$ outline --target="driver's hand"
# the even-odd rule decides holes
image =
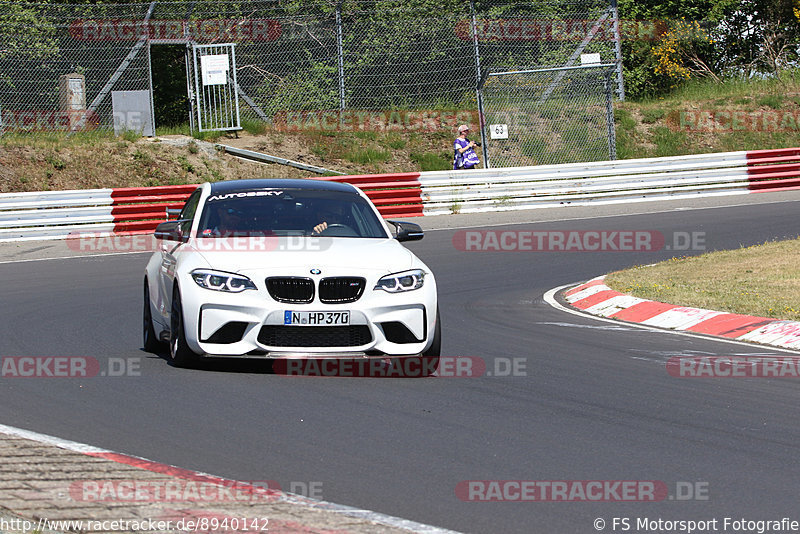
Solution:
[[[313,229],[313,233],[317,234],[321,234],[324,230],[328,228],[328,226],[327,222],[322,222],[314,227]]]

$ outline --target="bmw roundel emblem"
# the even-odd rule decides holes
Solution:
[[[314,275],[318,275],[321,274],[321,270],[317,268],[314,268],[310,270],[310,273]]]

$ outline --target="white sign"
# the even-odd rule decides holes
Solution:
[[[507,124],[495,124],[489,125],[490,139],[508,139],[508,128]]]
[[[213,85],[223,85],[227,83],[227,75],[229,68],[229,58],[228,54],[221,54],[219,55],[205,55],[200,58],[201,62],[202,80],[204,86]]]
[[[600,53],[589,53],[587,54],[581,54],[581,65],[592,64],[596,64],[601,63]]]

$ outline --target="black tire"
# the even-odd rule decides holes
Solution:
[[[191,367],[198,361],[198,355],[190,349],[186,341],[183,316],[182,304],[179,291],[176,285],[173,291],[172,306],[170,316],[170,355],[173,365],[180,367]]]
[[[152,353],[162,353],[166,348],[166,344],[162,342],[157,338],[153,324],[152,317],[152,310],[149,295],[148,282],[145,277],[144,284],[143,313],[143,347],[145,351]]]

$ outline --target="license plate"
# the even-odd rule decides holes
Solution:
[[[327,326],[350,325],[350,311],[327,311],[323,312],[305,311],[296,311],[286,310],[284,313],[284,325],[301,326]]]

